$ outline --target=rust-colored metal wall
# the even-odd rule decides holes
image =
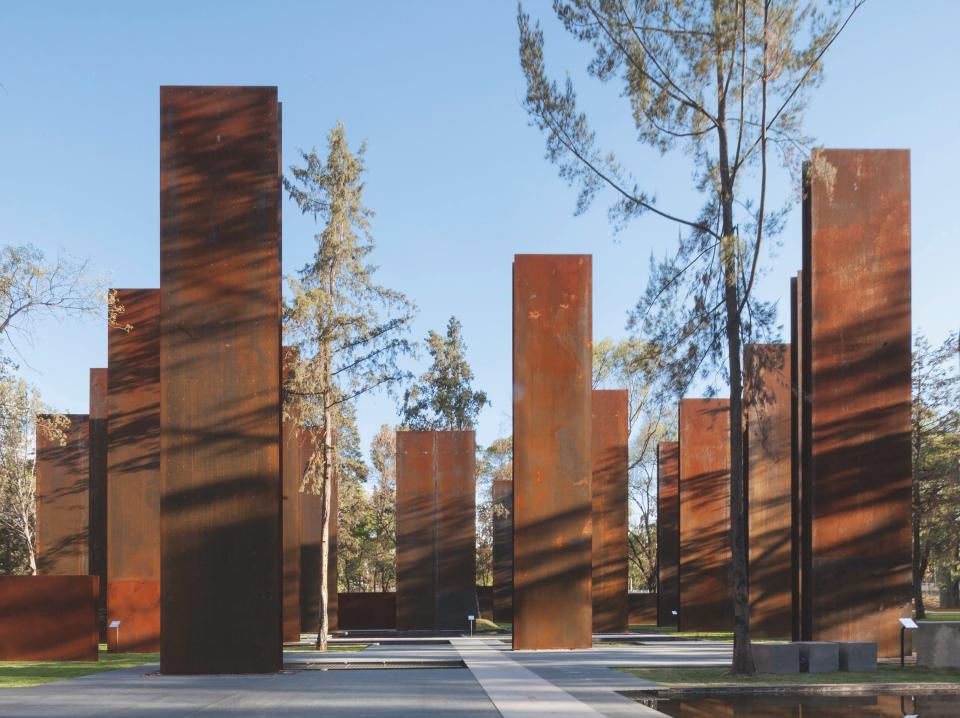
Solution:
[[[300,551],[300,631],[316,633],[319,629],[320,572],[322,528],[321,520],[322,496],[301,492],[299,497],[301,542]],[[338,556],[337,552],[338,538],[338,478],[335,471],[333,475],[329,531],[328,580],[328,624],[331,631],[338,629]],[[315,446],[320,450],[323,432],[301,431],[299,435],[301,470],[299,475],[302,479]]]
[[[63,429],[65,443],[61,445],[59,439],[38,427],[36,437],[36,552],[38,573],[45,575],[70,575],[87,574],[89,565],[89,472],[88,415],[70,414],[65,417],[67,422]]]
[[[658,492],[657,505],[657,545],[658,565],[657,626],[676,626],[680,609],[679,598],[680,518],[679,495],[679,442],[663,441],[657,447]]]
[[[628,595],[629,617],[629,623],[632,625],[654,625],[658,620],[658,597],[656,593],[650,592],[630,592]]]
[[[294,642],[299,640],[301,631],[300,580],[301,524],[300,505],[302,470],[300,454],[300,433],[296,418],[284,416],[282,424],[282,448],[281,453],[283,496],[283,529],[282,533],[283,547],[283,641]],[[281,358],[283,365],[282,380],[286,381],[290,362],[295,361],[298,353],[295,347],[282,347]]]
[[[680,403],[679,417],[680,591],[680,608],[678,626],[682,631],[729,631],[733,625],[733,609],[729,570],[731,561],[730,526],[730,436],[729,401],[721,399],[682,399]]]
[[[279,114],[276,87],[162,87],[160,91],[161,331],[162,622],[161,671],[170,674],[274,672],[282,665],[282,535],[280,337],[281,284]]]
[[[115,631],[108,628],[106,639],[110,652],[157,652],[159,641],[158,616],[161,593],[161,581],[144,579],[118,579],[110,582],[109,609],[110,621],[121,620],[119,650],[117,646]]]
[[[397,625],[398,630],[467,630],[467,616],[477,614],[475,586],[475,435],[472,431],[399,431],[396,438],[397,468]]]
[[[340,609],[340,628],[345,631],[356,630],[394,630],[396,626],[397,611],[396,598],[396,592],[378,592],[356,593],[345,592],[339,594],[338,598]]]
[[[108,329],[107,409],[108,415],[107,458],[107,604],[109,621],[120,620],[128,644],[147,651],[158,651],[160,643],[160,602],[138,605],[137,599],[156,601],[155,592],[130,592],[126,582],[158,582],[160,576],[160,289],[115,289],[116,302],[124,309]]]
[[[802,437],[804,421],[802,414],[805,404],[802,388],[802,333],[801,329],[802,285],[801,273],[790,280],[791,318],[791,479],[792,535],[792,638],[797,641],[810,632],[803,627],[803,607],[802,603],[804,572],[802,559],[806,552],[805,543],[807,533],[804,529],[804,482]]]
[[[589,255],[515,255],[513,267],[513,412],[514,442],[514,594],[513,648],[518,649],[587,648],[592,645],[591,426],[592,307],[592,261]]]
[[[628,551],[627,542],[628,520],[628,394],[626,390],[593,390],[592,395],[592,494],[593,498],[592,535],[593,564],[592,573],[592,624],[594,632],[611,633],[628,632]]]
[[[0,661],[97,661],[99,633],[97,615],[99,580],[97,576],[64,575],[60,576],[0,576]]]
[[[780,344],[748,344],[744,346],[746,434],[749,558],[751,625],[753,635],[765,638],[786,638],[792,636],[793,572],[791,551],[793,546],[791,464],[791,352],[789,346]]]
[[[89,375],[89,518],[89,561],[88,572],[99,577],[99,599],[98,614],[101,642],[106,641],[107,549],[107,462],[108,440],[107,434],[108,412],[108,370],[104,368],[92,368]]]
[[[498,623],[512,623],[513,583],[513,480],[500,479],[492,481],[493,518],[493,620]]]
[[[880,656],[896,655],[899,650],[898,617],[911,615],[911,458],[910,454],[911,354],[910,162],[907,150],[827,150],[816,150],[807,177],[802,319],[805,371],[809,371],[810,414],[809,418],[811,546],[808,603],[813,640],[877,640]]]

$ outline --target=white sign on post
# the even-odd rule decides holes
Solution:
[[[110,623],[109,628],[119,628],[121,621],[117,620],[115,620]]]
[[[910,618],[900,618],[899,620],[902,627],[906,629],[916,629],[919,627],[914,620]]]

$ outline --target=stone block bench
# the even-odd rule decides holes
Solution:
[[[914,648],[917,655],[917,664],[922,667],[944,669],[960,669],[960,621],[919,621],[914,640]]]
[[[800,651],[798,643],[752,643],[752,650],[757,673],[786,674],[800,673]]]
[[[797,642],[800,654],[800,671],[808,673],[831,673],[839,670],[839,647],[837,643],[820,641]]]

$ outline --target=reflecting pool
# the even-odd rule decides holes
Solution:
[[[921,693],[906,694],[836,695],[814,694],[731,696],[687,696],[652,700],[634,697],[638,700],[673,718],[903,718],[910,715],[919,718],[957,718],[960,714],[960,694]]]

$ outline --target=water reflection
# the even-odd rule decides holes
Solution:
[[[654,707],[664,715],[676,718],[755,718],[903,718],[910,715],[919,718],[954,718],[960,714],[960,694],[875,694],[854,696],[814,695],[778,695],[722,697],[692,697],[679,699],[657,700]]]

